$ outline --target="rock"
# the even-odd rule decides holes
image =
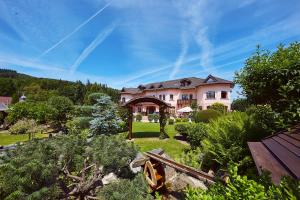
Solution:
[[[110,183],[118,180],[117,176],[113,173],[109,173],[109,174],[103,177],[102,181],[104,185],[110,184]]]
[[[200,188],[206,190],[207,188],[203,182],[190,176],[186,175],[181,173],[182,174],[178,174],[172,183],[171,190],[176,191],[180,191],[185,189],[188,185],[194,188]]]

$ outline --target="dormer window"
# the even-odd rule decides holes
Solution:
[[[217,82],[217,79],[211,75],[210,75],[205,79],[204,83],[210,83]]]
[[[152,86],[151,84],[150,89],[154,89],[155,88],[153,84]]]
[[[146,87],[142,85],[140,85],[137,87],[141,90],[144,90]]]
[[[189,86],[191,83],[192,82],[188,79],[182,79],[180,82],[180,86],[182,87]]]
[[[162,88],[163,86],[161,83],[158,87],[158,88]]]
[[[121,91],[121,92],[125,92],[125,88],[123,87]]]

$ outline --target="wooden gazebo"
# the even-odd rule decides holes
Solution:
[[[132,137],[132,132],[133,112],[133,108],[136,104],[141,103],[148,102],[153,103],[159,106],[159,111],[160,119],[159,117],[160,129],[160,138],[164,138],[168,136],[167,135],[165,132],[166,119],[166,115],[167,109],[171,107],[170,104],[169,104],[164,101],[152,96],[143,96],[145,97],[140,97],[134,98],[123,104],[122,106],[127,108],[129,113],[128,120],[129,133],[128,137],[131,141]]]

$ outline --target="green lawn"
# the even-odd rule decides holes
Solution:
[[[183,151],[184,149],[189,148],[189,146],[180,142],[173,138],[176,134],[176,132],[174,128],[174,125],[167,125],[166,127],[166,131],[170,138],[162,140],[159,139],[159,123],[152,123],[134,122],[133,125],[133,131],[134,143],[138,145],[140,148],[142,152],[147,151],[154,149],[160,148],[164,149],[166,153],[170,156],[175,159],[177,159]]]
[[[28,136],[27,134],[21,135],[12,135],[8,133],[10,132],[6,131],[0,131],[0,145],[5,145],[14,144],[18,142],[23,142],[28,140]],[[48,137],[48,134],[36,134],[35,137],[38,138]]]

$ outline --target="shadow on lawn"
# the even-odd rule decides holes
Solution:
[[[136,138],[146,138],[159,137],[160,133],[161,132],[133,132],[133,137]]]

